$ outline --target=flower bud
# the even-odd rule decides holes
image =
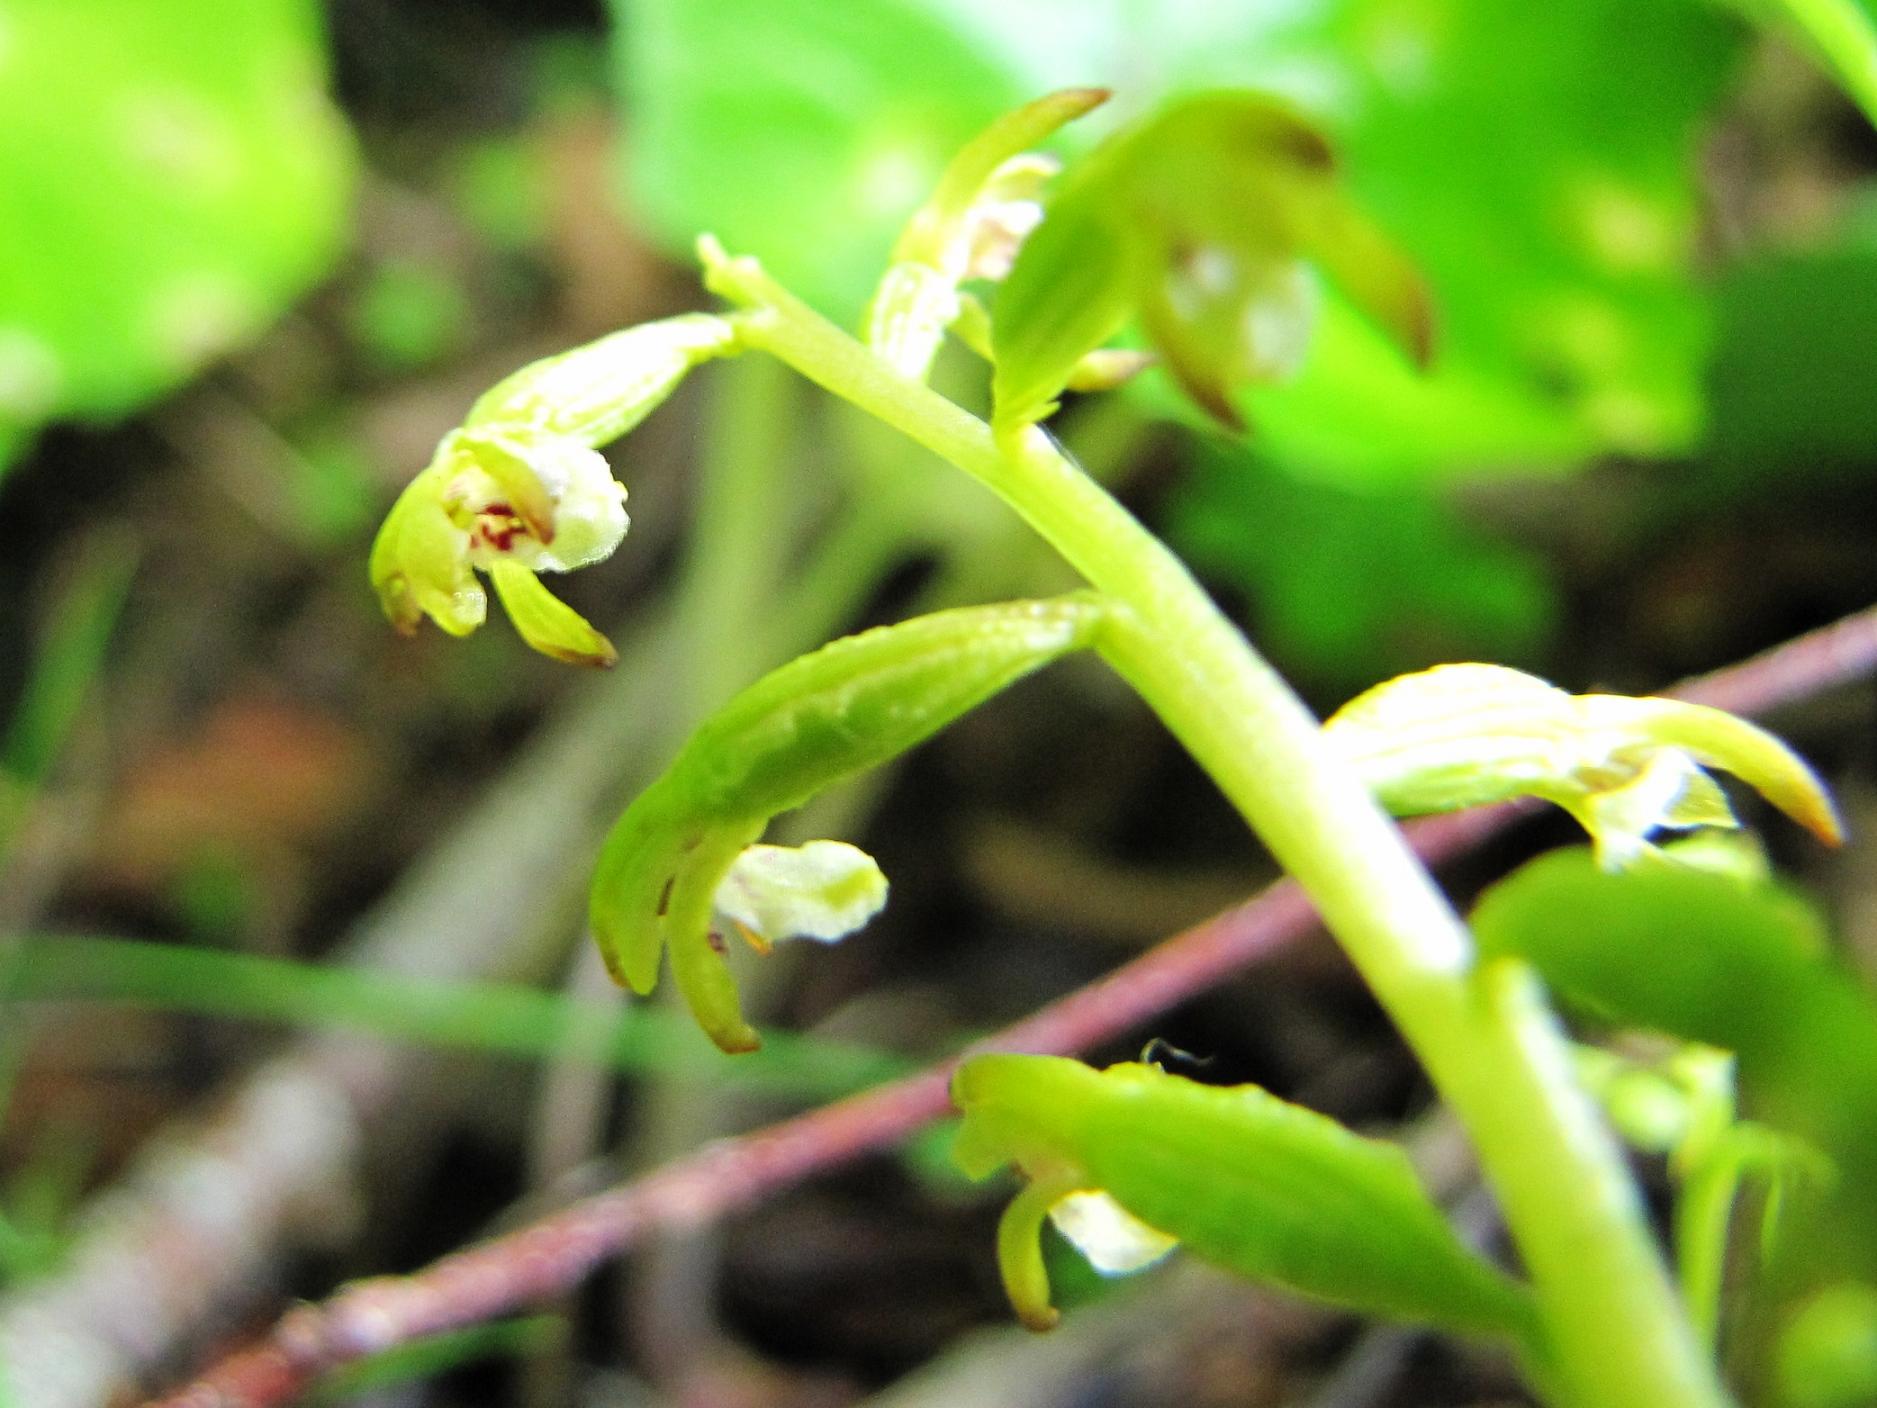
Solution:
[[[931,198],[909,221],[893,250],[892,261],[867,309],[864,334],[868,347],[902,374],[920,380],[927,374],[947,328],[960,312],[959,283],[968,279],[1000,280],[1009,272],[1024,238],[1042,220],[1041,189],[1059,167],[1053,159],[1025,150],[1107,99],[1105,89],[1072,89],[1052,93],[1001,116],[963,148],[948,166]]]

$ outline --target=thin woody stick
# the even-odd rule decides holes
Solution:
[[[739,1137],[719,1141],[618,1188],[587,1198],[512,1232],[459,1251],[414,1274],[355,1282],[325,1302],[292,1310],[260,1344],[215,1363],[191,1384],[145,1408],[277,1408],[334,1367],[429,1334],[467,1326],[570,1289],[649,1232],[693,1228],[745,1208],[809,1176],[895,1142],[948,1111],[948,1081],[960,1055],[913,1075]],[[1248,901],[1168,939],[1122,967],[980,1043],[980,1048],[1063,1054],[1095,1045],[1139,1025],[1312,931],[1317,914],[1294,883],[1276,882]],[[1753,715],[1865,677],[1877,669],[1877,608],[1870,608],[1747,660],[1664,692],[1689,700]],[[1468,851],[1532,809],[1518,803],[1418,821],[1407,829],[1416,851],[1431,866]]]

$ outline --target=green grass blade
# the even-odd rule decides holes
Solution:
[[[136,567],[137,551],[128,533],[108,528],[91,535],[84,546],[71,581],[52,610],[48,628],[10,722],[0,736],[0,855],[5,853],[30,804],[55,765],[104,662],[106,650],[124,606]]]
[[[19,947],[0,997],[29,1001],[108,1002],[242,1020],[352,1030],[383,1038],[530,1059],[578,1059],[625,1072],[646,1072],[713,1085],[728,1082],[821,1100],[891,1078],[911,1068],[909,1062],[881,1052],[779,1033],[758,1053],[730,1060],[717,1052],[689,1021],[638,1003],[626,1009],[515,985],[435,982],[373,969],[337,967],[120,938],[34,935],[11,940]]]
[[[566,1339],[567,1327],[559,1316],[538,1315],[500,1320],[466,1329],[427,1336],[356,1362],[324,1378],[307,1400],[311,1408],[339,1408],[357,1395],[429,1379],[470,1362],[498,1358],[521,1359],[550,1351]]]

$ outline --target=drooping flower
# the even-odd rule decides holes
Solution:
[[[617,659],[609,641],[541,584],[538,573],[576,570],[609,557],[627,533],[626,493],[597,447],[621,436],[665,399],[693,365],[734,350],[735,328],[723,318],[696,313],[643,325],[522,368],[479,399],[463,425],[444,436],[430,464],[404,489],[381,528],[371,553],[370,574],[388,619],[402,632],[412,633],[426,615],[451,635],[467,635],[486,620],[487,598],[476,572],[486,573],[521,635],[533,648],[569,663],[605,666]]]
[[[605,559],[626,533],[625,491],[598,452],[553,438],[525,450],[508,437],[459,430],[446,437],[432,463],[405,489],[382,527],[372,553],[371,576],[389,620],[408,634],[427,616],[452,635],[466,635],[484,622],[488,602],[475,570],[486,572],[524,639],[536,650],[573,663],[608,665],[617,657],[604,637],[539,583],[538,571],[565,571]]]
[[[1324,723],[1323,737],[1362,777],[1384,807],[1398,816],[1445,811],[1532,795],[1565,808],[1586,828],[1605,867],[1620,868],[1652,853],[1654,831],[1738,827],[1729,799],[1705,769],[1728,770],[1827,843],[1837,844],[1842,830],[1828,792],[1806,763],[1770,733],[1722,711],[1669,698],[1570,694],[1535,677],[1504,667],[1469,663],[1444,665],[1382,683],[1351,701]]]

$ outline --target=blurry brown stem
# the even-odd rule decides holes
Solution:
[[[923,1072],[739,1137],[721,1140],[617,1189],[593,1196],[511,1233],[460,1251],[415,1274],[356,1282],[327,1301],[288,1313],[260,1345],[229,1357],[153,1408],[275,1408],[333,1367],[425,1335],[469,1325],[566,1290],[651,1232],[703,1226],[824,1169],[891,1144],[945,1113],[952,1058]],[[1294,884],[1281,880],[1242,905],[1172,937],[1099,981],[1064,997],[981,1044],[998,1049],[1058,1053],[1080,1050],[1124,1033],[1310,932],[1316,913]],[[1877,608],[1872,608],[1726,669],[1689,681],[1668,693],[1747,714],[1759,713],[1864,677],[1877,668]],[[1529,810],[1515,804],[1423,820],[1408,828],[1415,851],[1435,865],[1471,849]]]

